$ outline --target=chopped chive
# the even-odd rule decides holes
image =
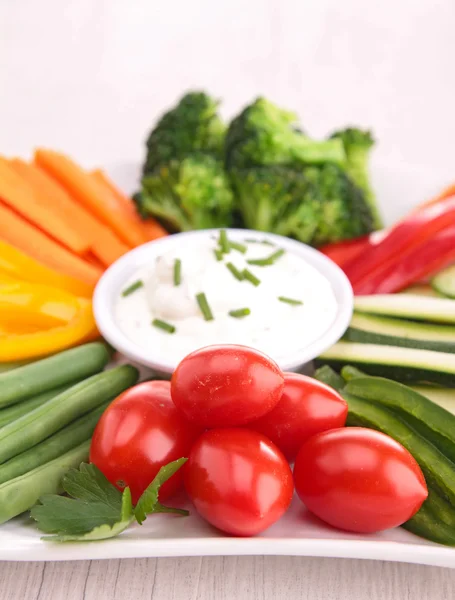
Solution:
[[[171,334],[173,334],[176,330],[175,326],[172,325],[166,322],[159,319],[155,319],[152,321],[152,325],[157,328],[161,329]]]
[[[142,280],[137,280],[137,281],[133,283],[125,289],[122,293],[122,297],[126,297],[128,296],[137,290],[143,287],[143,285],[144,285]]]
[[[221,249],[218,248],[214,250],[214,253],[217,261],[221,261],[223,258],[223,253]]]
[[[244,254],[247,252],[247,246],[243,244],[231,241],[229,241],[229,245],[231,249],[236,250],[241,253]]]
[[[179,286],[181,282],[181,259],[175,259],[174,266],[174,274],[173,272],[174,280],[174,286]]]
[[[233,263],[229,262],[225,264],[227,265],[226,266],[233,275],[237,280],[242,281],[244,278],[243,273],[237,269]]]
[[[251,312],[249,308],[241,308],[243,309],[238,309],[230,311],[229,310],[229,315],[235,318],[242,318],[251,314]]]
[[[219,237],[219,245],[222,252],[226,254],[230,252],[230,247],[229,242],[226,231],[224,230],[220,230]]]
[[[292,305],[303,305],[303,303],[302,301],[286,297],[279,296],[278,299],[279,301]]]
[[[252,272],[247,269],[244,269],[242,273],[243,277],[243,279],[248,281],[254,285],[254,286],[258,286],[261,282]]]
[[[254,243],[267,245],[271,246],[275,246],[276,244],[266,239],[265,238],[260,240],[260,239],[247,238],[243,240],[245,241],[243,242],[250,243]]]
[[[196,298],[197,302],[205,320],[209,321],[214,319],[213,314],[208,303],[205,293],[200,293],[196,295]]]
[[[247,260],[247,263],[252,265],[259,266],[268,266],[273,265],[275,261],[279,259],[281,256],[285,254],[285,250],[283,249],[279,249],[268,257],[260,259],[253,259]]]

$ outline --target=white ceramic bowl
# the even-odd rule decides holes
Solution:
[[[218,233],[218,230],[205,230],[176,234],[145,244],[132,250],[117,261],[104,273],[95,290],[93,304],[95,317],[99,330],[103,336],[114,348],[134,362],[147,366],[161,373],[172,373],[177,365],[161,360],[159,355],[153,350],[153,343],[147,351],[130,340],[116,324],[114,312],[115,301],[119,296],[126,282],[134,272],[147,264],[152,264],[155,257],[171,248],[176,243],[184,247],[186,240],[195,239]],[[324,334],[309,345],[296,352],[292,358],[278,363],[284,371],[297,371],[340,339],[348,327],[353,312],[353,293],[350,283],[342,270],[323,254],[311,247],[294,240],[273,234],[248,230],[228,229],[229,238],[235,241],[241,241],[248,237],[261,237],[269,240],[289,252],[300,256],[327,278],[330,282],[338,304],[338,312],[332,325]]]

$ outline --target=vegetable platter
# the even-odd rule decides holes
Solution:
[[[225,534],[205,521],[184,498],[176,497],[179,508],[190,510],[190,516],[182,518],[178,515],[158,514],[152,515],[141,525],[131,525],[119,536],[91,543],[72,542],[58,543],[41,541],[42,534],[28,516],[22,515],[0,525],[0,560],[71,560],[117,558],[208,555],[289,555],[358,558],[399,561],[451,567],[455,567],[455,549],[425,540],[399,527],[376,533],[349,533],[325,524],[306,510],[295,494],[290,507],[280,519],[266,530],[253,537],[237,537]],[[380,168],[373,164],[373,182],[387,226],[442,186],[439,174],[425,174],[419,171]],[[110,170],[110,174],[122,190],[132,190],[137,182],[138,170],[133,166],[124,165]],[[119,382],[111,382],[115,394],[133,383],[137,375],[133,372],[120,372]],[[79,360],[75,373],[70,377],[75,381],[89,376],[91,372]],[[93,372],[98,371],[109,357],[98,350],[98,364]],[[117,355],[109,366],[118,369],[126,360]],[[20,443],[20,436],[17,431],[13,443]],[[102,407],[104,398],[100,398],[94,405]],[[142,379],[150,374],[145,370],[140,373]],[[2,451],[8,455],[8,446],[1,446]],[[107,389],[105,399],[112,396]],[[55,422],[60,418],[58,414],[53,416]],[[59,386],[66,386],[63,379]],[[81,397],[88,398],[85,391]]]

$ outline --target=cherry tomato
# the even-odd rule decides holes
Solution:
[[[298,452],[294,468],[294,480],[297,493],[308,509],[321,519],[335,527],[353,532],[370,533],[398,526],[408,520],[418,511],[428,494],[424,477],[418,464],[409,452],[391,437],[376,431],[360,427],[339,429],[323,432],[309,439]]]
[[[184,412],[188,419],[205,427],[226,427],[243,425],[262,416],[271,410],[279,402],[284,386],[284,376],[274,361],[262,353],[251,348],[234,345],[207,346],[190,354],[181,361],[172,377],[171,389],[172,399],[177,407]]]
[[[230,534],[241,536],[251,536],[263,531],[279,519],[287,509],[291,501],[293,493],[292,472],[283,454],[273,443],[260,433],[241,428],[212,429],[204,433],[195,443],[185,466],[184,481],[186,490],[198,513],[214,526]]]
[[[93,435],[90,452],[90,461],[100,469],[110,482],[120,489],[129,486],[131,490],[133,503],[137,502],[141,494],[154,478],[161,466],[182,457],[188,457],[191,447],[201,430],[188,422],[171,401],[169,381],[151,381],[137,385],[123,393],[106,409],[97,425]],[[172,478],[161,487],[159,494],[160,500],[164,500],[177,491],[182,484],[183,475],[180,469]]]
[[[260,419],[249,424],[248,427],[263,433],[277,445],[289,461],[293,461],[303,443],[310,437],[320,432],[344,426],[348,410],[347,402],[334,390],[328,386],[312,378],[297,373],[284,373],[285,384],[281,399],[273,409]]]

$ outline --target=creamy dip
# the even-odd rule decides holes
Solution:
[[[288,251],[277,252],[281,248],[258,241],[242,241],[244,253],[232,248],[218,261],[214,251],[220,248],[218,238],[209,232],[206,239],[176,238],[175,246],[156,257],[153,263],[141,268],[124,283],[123,292],[116,301],[115,317],[121,330],[134,343],[160,357],[163,362],[176,364],[188,353],[204,346],[223,343],[248,345],[261,350],[280,362],[312,343],[329,329],[337,314],[337,302],[329,281],[301,257]],[[214,319],[206,321],[197,296],[203,293]],[[257,285],[248,279],[239,280],[228,267],[229,262],[238,275],[247,270]],[[268,265],[262,266],[247,262],[266,259],[275,256]],[[176,261],[180,263],[180,283],[176,285],[175,273]],[[133,291],[125,293],[130,287]]]

